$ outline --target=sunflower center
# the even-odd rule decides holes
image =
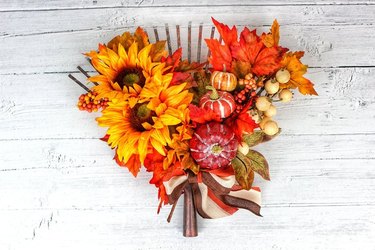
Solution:
[[[137,112],[137,116],[141,119],[145,119],[149,118],[151,114],[151,111],[148,107],[147,109],[147,104],[143,104],[139,106]]]
[[[118,74],[115,80],[120,86],[122,88],[125,86],[130,87],[136,84],[140,85],[142,88],[144,85],[146,80],[143,74],[141,69],[135,68],[126,68]]]
[[[133,128],[138,131],[142,132],[146,130],[142,125],[142,124],[146,122],[153,126],[154,123],[151,117],[155,115],[155,112],[147,108],[148,103],[144,103],[142,104],[137,104],[131,109],[130,116],[130,120]]]

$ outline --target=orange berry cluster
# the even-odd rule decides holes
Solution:
[[[254,79],[252,74],[250,73],[246,75],[244,79],[239,79],[238,84],[241,86],[245,85],[245,87],[248,87],[249,86],[255,90],[256,90],[257,86],[256,80]]]
[[[109,98],[103,98],[99,100],[95,100],[95,98],[98,94],[94,92],[88,92],[88,93],[80,95],[77,106],[78,106],[79,110],[84,111],[93,112],[97,112],[100,108],[105,109],[108,105]]]
[[[236,112],[240,112],[245,104],[252,98],[256,96],[256,91],[255,91],[258,87],[256,81],[251,73],[250,73],[246,75],[244,79],[239,79],[238,83],[243,89],[239,91],[235,92],[235,93],[234,97],[237,104],[236,108]]]

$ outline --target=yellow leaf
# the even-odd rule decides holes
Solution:
[[[278,46],[280,37],[279,31],[279,27],[280,27],[276,19],[275,19],[273,23],[271,28],[271,32],[273,39],[273,46]]]
[[[269,33],[267,34],[262,35],[262,40],[265,46],[269,48],[272,47],[277,47],[279,43],[280,36],[279,31],[279,27],[280,27],[276,19],[275,19],[273,23]]]
[[[307,71],[308,66],[301,63],[300,59],[304,54],[300,52],[289,52],[285,54],[281,63],[283,67],[289,71],[291,76],[289,82],[280,85],[281,88],[298,88],[299,92],[304,95],[318,95],[314,88],[314,84],[309,80],[303,76]]]
[[[159,41],[153,44],[150,53],[150,55],[152,59],[152,61],[156,62],[160,62],[161,58],[167,56],[167,51],[165,50],[165,46],[166,42],[164,39],[163,41]]]

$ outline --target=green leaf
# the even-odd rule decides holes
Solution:
[[[271,140],[277,136],[281,133],[281,129],[279,129],[279,131],[274,135],[273,136],[267,135],[262,131],[255,131],[251,134],[243,136],[243,141],[244,141],[251,147],[255,146],[261,143],[266,142]]]
[[[262,178],[266,180],[270,180],[269,167],[268,163],[265,158],[262,154],[254,150],[249,150],[248,154],[246,156],[250,161],[250,165],[251,169],[259,174]]]
[[[279,130],[276,134],[271,136],[269,135],[264,134],[263,141],[261,142],[266,142],[271,140],[279,135],[281,132],[282,131],[280,127]]]
[[[242,187],[243,188],[247,190],[250,190],[254,179],[254,172],[251,167],[251,162],[249,158],[242,154],[242,153],[238,152],[236,156],[232,161],[232,166],[234,170],[236,179],[237,181]]]
[[[252,147],[257,145],[264,141],[263,140],[265,134],[261,131],[255,131],[251,134],[243,136],[243,140],[247,143],[249,147]]]

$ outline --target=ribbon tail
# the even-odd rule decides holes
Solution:
[[[202,196],[201,191],[200,191],[198,183],[192,183],[189,185],[191,185],[194,197],[194,199],[195,207],[198,213],[202,218],[211,219],[211,218],[204,210],[202,206],[202,201],[203,203]]]
[[[171,196],[175,198],[172,199],[174,200],[169,202],[173,204],[170,212],[167,219],[168,224],[171,220],[176,206],[178,201],[181,196],[183,192],[183,191],[188,183],[186,182],[183,183],[176,187],[176,189],[172,192]]]
[[[261,205],[260,207],[261,202],[261,198],[260,191],[254,188],[255,189],[245,190],[231,191],[228,195],[224,195],[223,198],[223,202],[228,205],[239,208],[245,209],[250,211],[256,215],[258,216],[262,216],[260,213]]]

